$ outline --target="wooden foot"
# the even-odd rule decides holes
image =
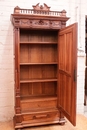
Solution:
[[[63,122],[59,124],[63,126],[64,124],[65,126],[65,122]]]
[[[66,120],[64,118],[60,118],[59,120],[59,124],[63,126],[65,124]]]

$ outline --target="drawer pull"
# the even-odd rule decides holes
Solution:
[[[49,116],[47,115],[37,115],[32,118],[36,119],[45,118]]]

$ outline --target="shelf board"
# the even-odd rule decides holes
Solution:
[[[35,109],[29,110],[24,110],[20,111],[22,112],[22,115],[27,114],[32,114],[33,111],[33,114],[38,114],[48,112],[58,112],[58,108],[47,108],[41,109],[43,108],[39,109]],[[18,115],[20,114],[15,114]]]
[[[26,96],[28,97],[21,97],[21,102],[32,102],[35,101],[33,102],[37,101],[35,102],[40,101],[46,101],[57,100],[57,96],[38,96],[32,97]]]
[[[41,42],[35,41],[37,42],[30,41],[32,42],[23,41],[19,43],[22,44],[57,44],[57,42]]]
[[[23,95],[19,96],[20,97],[22,98],[20,99],[25,98],[29,98],[29,99],[33,98],[37,98],[42,97],[42,98],[47,97],[57,97],[57,95],[53,94],[54,95],[50,94],[42,94],[36,95],[38,94],[35,95],[34,93],[34,96],[30,95]],[[15,96],[17,97],[18,97],[18,96]]]
[[[56,65],[58,63],[56,62],[52,62],[48,63],[20,63],[20,65],[54,65],[52,64]]]
[[[54,78],[50,79],[36,79],[24,80],[20,80],[20,83],[28,83],[41,82],[52,82],[57,81],[57,78],[52,79]]]

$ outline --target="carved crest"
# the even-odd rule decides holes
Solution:
[[[44,2],[44,5],[39,5],[39,2],[36,6],[32,6],[34,10],[41,10],[50,11],[50,7],[48,7]]]

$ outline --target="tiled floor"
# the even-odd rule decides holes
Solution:
[[[87,130],[87,118],[85,116],[78,114],[77,116],[77,120],[76,127],[72,126],[70,122],[67,121],[67,122],[64,126],[56,125],[43,126],[37,127],[33,127],[25,129],[21,129],[24,130]],[[0,123],[0,130],[14,130],[13,123],[14,122],[10,121],[8,122],[4,122]]]

